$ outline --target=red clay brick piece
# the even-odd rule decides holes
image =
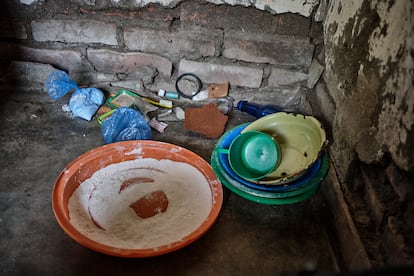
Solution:
[[[199,133],[213,139],[218,138],[224,131],[225,125],[228,119],[228,117],[220,112],[214,103],[211,103],[201,108],[187,108],[185,111],[185,118],[184,125],[185,129],[195,132]]]
[[[164,213],[167,210],[169,202],[166,194],[162,191],[155,191],[142,197],[135,202],[129,206],[135,211],[136,215],[142,218],[148,218],[156,215],[160,213]]]

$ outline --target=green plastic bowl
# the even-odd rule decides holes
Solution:
[[[230,165],[233,171],[242,178],[249,180],[257,180],[263,178],[275,170],[280,160],[280,149],[276,141],[271,136],[259,131],[251,131],[238,135],[233,141],[228,149],[216,149],[218,152],[227,154]]]

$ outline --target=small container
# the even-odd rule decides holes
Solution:
[[[170,99],[177,99],[179,98],[179,94],[177,92],[173,91],[166,91],[165,97],[166,97]]]
[[[283,111],[283,108],[273,105],[262,105],[251,103],[247,101],[239,101],[236,108],[241,111],[245,112],[257,118],[263,117],[270,114],[281,112]]]
[[[113,109],[101,115],[97,118],[98,123],[101,125],[102,125],[103,121],[109,117],[114,113],[116,109]]]
[[[163,97],[165,97],[171,99],[177,99],[179,98],[179,94],[177,92],[173,91],[167,91],[163,89],[159,89],[158,94],[158,96]]]
[[[136,104],[138,100],[140,97],[137,95],[127,90],[120,90],[116,95],[107,99],[106,104],[108,106],[112,108],[127,107],[131,107]]]

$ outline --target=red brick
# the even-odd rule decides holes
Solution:
[[[268,80],[269,85],[294,85],[299,83],[299,84],[307,80],[308,76],[308,75],[299,71],[295,70],[291,70],[280,68],[272,68],[271,74],[269,77],[269,82]]]
[[[227,58],[257,63],[268,63],[278,65],[297,67],[309,67],[311,63],[314,49],[314,47],[310,42],[309,38],[303,37],[279,35],[267,36],[251,33],[230,31],[225,33],[224,42],[224,49],[223,56]]]
[[[107,72],[125,73],[130,74],[138,70],[139,67],[144,66],[150,66],[154,67],[162,74],[168,77],[172,76],[171,75],[172,67],[172,63],[167,59],[159,56],[141,53],[133,52],[125,53],[121,53],[109,50],[97,49],[88,49],[87,53],[88,59],[98,71]]]
[[[287,34],[307,37],[309,33],[310,19],[295,13],[279,13],[275,15],[269,12],[253,8],[248,8],[238,5],[233,6],[227,5],[217,5],[210,3],[204,3],[193,1],[187,1],[180,4],[180,21],[185,25],[193,24],[194,25],[211,26],[217,28],[222,28],[226,30],[235,30],[247,32],[260,33],[272,35],[273,34]]]
[[[124,39],[127,47],[132,50],[162,54],[169,54],[189,57],[193,58],[205,56],[214,56],[218,47],[222,35],[221,31],[217,30],[196,29],[190,30],[173,32],[138,28],[128,28],[124,30]]]
[[[76,51],[66,50],[44,49],[37,49],[23,46],[11,43],[2,43],[0,46],[0,62],[9,62],[12,60],[24,61],[40,63],[45,64],[49,64],[57,68],[62,69],[68,72],[84,71],[88,70],[87,65],[82,62],[82,57],[80,52]]]
[[[186,60],[181,60],[179,67],[179,75],[190,72],[195,74],[201,79],[203,83],[221,83],[230,82],[231,85],[254,88],[259,88],[261,84],[263,75],[263,70],[242,66],[228,65],[224,65],[198,62]]]
[[[175,9],[167,9],[156,6],[148,6],[150,7],[143,8],[142,11],[142,17],[144,20],[157,21],[166,22],[170,22],[179,17],[179,11]]]
[[[283,13],[285,14],[280,14],[275,17],[277,18],[276,25],[276,33],[282,35],[291,35],[307,37],[309,33],[311,22],[310,18],[302,16],[298,14],[290,13]]]
[[[91,43],[100,43],[110,45],[117,45],[116,30],[116,25],[111,23],[106,23],[101,21],[93,20],[40,20],[31,22],[33,36],[36,41],[53,41],[68,42]]]
[[[83,71],[87,70],[86,65],[82,61],[81,53],[77,51],[67,50],[41,49],[37,49],[26,47],[19,47],[19,59],[22,60],[34,62],[43,63],[52,65],[57,68],[63,69],[66,71]]]

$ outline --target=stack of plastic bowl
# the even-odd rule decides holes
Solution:
[[[296,203],[311,197],[318,189],[320,184],[328,172],[329,165],[328,158],[324,150],[326,143],[326,134],[320,122],[312,116],[297,115],[288,113],[280,112],[263,117],[253,122],[237,126],[223,134],[218,141],[211,157],[211,163],[214,171],[224,186],[240,196],[252,201],[263,204],[275,205]],[[263,134],[260,138],[266,142],[256,142],[251,146],[246,146],[250,140],[242,137],[258,132]],[[250,175],[251,166],[244,167],[240,165],[246,163],[246,157],[252,158],[251,164],[258,164],[253,169],[264,168],[258,175]],[[272,139],[274,147],[268,142],[266,136]],[[264,161],[255,155],[267,157]],[[265,150],[259,150],[262,143]],[[269,172],[268,166],[273,166]],[[248,171],[243,173],[243,167]],[[253,149],[254,153],[248,152]],[[237,149],[232,151],[233,147]]]

